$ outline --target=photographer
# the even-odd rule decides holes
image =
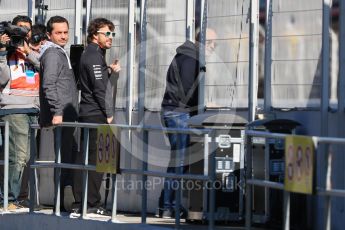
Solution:
[[[10,38],[5,34],[1,35],[0,36],[0,92],[1,92],[8,82],[10,78],[10,73],[9,68],[7,64],[7,54],[6,47],[3,45],[6,44],[8,41],[9,43]]]
[[[36,24],[32,26],[31,33],[32,34],[30,39],[29,40],[29,46],[31,50],[38,54],[40,53],[40,49],[43,44],[44,46],[45,41],[49,40],[48,39],[47,34],[47,30],[45,25],[41,24]]]
[[[30,139],[29,127],[31,123],[37,123],[37,117],[39,110],[39,77],[37,69],[34,66],[34,62],[37,58],[33,57],[31,61],[28,57],[32,56],[32,51],[25,40],[31,39],[31,29],[32,23],[30,18],[26,16],[17,16],[12,20],[12,25],[1,23],[5,34],[1,38],[6,39],[5,43],[7,52],[7,62],[10,74],[10,78],[8,82],[4,87],[2,94],[2,98],[0,102],[0,120],[9,122],[10,127],[9,138],[9,193],[10,209],[14,209],[21,206],[17,201],[21,188],[22,178],[25,167],[29,159]]]
[[[24,52],[28,53],[27,54],[27,58],[34,66],[38,71],[40,68],[39,55],[40,57],[40,49],[43,44],[48,40],[48,38],[46,34],[46,26],[45,26],[41,24],[34,24],[36,25],[32,26],[31,32],[31,36],[28,40],[28,47],[26,44],[25,48],[26,48]]]

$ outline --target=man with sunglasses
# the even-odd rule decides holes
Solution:
[[[114,117],[114,110],[116,93],[114,93],[114,85],[111,83],[116,81],[121,68],[118,59],[108,66],[105,59],[106,50],[111,48],[113,39],[115,35],[114,29],[115,27],[112,22],[104,18],[97,18],[89,23],[87,39],[88,45],[81,57],[80,62],[80,74],[81,98],[79,112],[79,122],[106,124],[112,124]],[[101,207],[101,197],[99,191],[102,182],[103,174],[90,171],[88,178],[88,212],[92,212],[100,214],[108,213]],[[74,182],[74,194],[76,202],[75,213],[80,212],[80,206],[82,198],[82,171],[75,171]],[[89,164],[96,164],[97,150],[96,139],[97,141],[97,130],[91,129],[89,135]],[[77,163],[82,163],[81,153],[77,158]]]

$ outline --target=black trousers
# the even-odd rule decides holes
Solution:
[[[87,199],[88,203],[88,207],[97,207],[101,206],[101,196],[99,191],[101,186],[103,177],[103,173],[98,173],[94,171],[89,171],[88,176],[88,194]],[[80,170],[75,170],[73,178],[73,189],[75,200],[77,205],[81,204],[82,200],[83,180],[83,172]],[[97,156],[97,129],[89,129],[89,148],[88,163],[94,165],[96,164]],[[80,117],[78,122],[85,123],[92,123],[107,124],[106,116],[88,116],[86,117]],[[81,144],[81,150],[76,158],[76,164],[83,164],[84,162],[83,155],[83,151],[82,147],[84,142],[83,137],[83,130],[80,138],[82,139]]]
[[[70,127],[63,127],[61,130],[61,162],[64,163],[68,163],[73,164],[75,161],[76,156],[78,152],[78,148],[76,140],[76,128]],[[60,186],[60,204],[61,210],[64,210],[64,188],[67,186],[73,186],[73,170],[69,169],[61,169]],[[55,141],[55,137],[57,129],[55,129],[54,132],[54,145],[56,145]],[[54,174],[55,176],[56,178],[56,174]]]

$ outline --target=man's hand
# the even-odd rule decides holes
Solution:
[[[29,46],[26,41],[24,41],[24,45],[17,48],[17,51],[22,53],[26,55],[27,55],[32,51],[30,47]]]
[[[117,60],[113,60],[115,61],[109,66],[113,72],[118,73],[121,71],[121,66],[119,62],[119,60],[115,59]]]
[[[107,123],[110,124],[111,124],[113,120],[113,116],[108,118],[107,119]]]
[[[10,39],[10,37],[6,34],[2,34],[0,37],[0,44],[1,42],[0,51],[5,51],[6,49],[7,48],[1,45],[4,45],[5,45],[9,43]]]
[[[57,116],[53,116],[52,123],[54,125],[61,124],[63,120],[63,116],[59,115]]]

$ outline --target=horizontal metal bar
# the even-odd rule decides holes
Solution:
[[[319,143],[323,143],[336,144],[345,144],[345,140],[344,138],[340,138],[326,137],[313,137],[315,140],[316,141]]]
[[[143,171],[135,169],[120,169],[122,174],[136,174],[141,175],[156,176],[160,177],[179,178],[188,179],[203,180],[207,180],[210,179],[206,176],[197,175],[193,174],[184,174],[182,175],[170,173],[166,173],[158,171]],[[35,164],[31,165],[32,168],[48,168],[50,167],[55,168],[76,169],[93,171],[97,170],[95,165],[87,165],[89,166],[64,163],[62,163],[58,164],[53,161],[36,161]],[[248,181],[253,181],[254,184],[256,180],[250,180]],[[271,183],[275,183],[277,182],[273,182]]]
[[[246,135],[256,137],[261,137],[276,138],[283,139],[287,136],[289,136],[292,134],[286,134],[272,133],[260,131],[246,130],[245,133]],[[345,144],[345,138],[326,137],[308,136],[311,137],[316,143],[320,143],[339,144]]]
[[[240,144],[244,143],[244,140],[241,138],[232,138],[231,137],[230,142],[236,144]]]
[[[202,180],[206,181],[210,179],[208,176],[199,175],[189,174],[181,174],[167,173],[156,171],[145,171],[133,169],[121,169],[121,174],[132,174],[143,175],[159,177],[173,178],[177,179],[177,178],[181,179],[196,180]]]
[[[34,162],[36,163],[30,166],[32,168],[56,168],[73,169],[86,170],[90,171],[94,171],[96,170],[96,166],[92,165],[86,165],[88,166],[82,165],[73,164],[63,163],[38,163]]]
[[[289,135],[287,134],[272,133],[260,131],[246,130],[245,133],[248,136],[260,137],[277,138],[283,139],[287,136]]]
[[[326,190],[322,188],[317,188],[317,195],[330,196],[345,197],[345,190],[335,189]]]
[[[35,163],[55,163],[55,161],[53,160],[48,161],[47,159],[47,161],[37,160],[36,159]]]
[[[248,181],[247,179],[247,184],[249,184],[257,186],[272,188],[273,189],[284,190],[284,184],[276,182],[269,181],[265,180],[249,179]]]
[[[180,174],[168,173],[157,171],[145,171],[134,169],[120,169],[122,175],[123,174],[132,174],[143,175],[159,177],[176,178],[186,179],[191,180],[209,180],[209,177],[207,176],[191,174]],[[39,163],[35,162],[35,164],[31,165],[31,168],[55,168],[74,169],[92,171],[96,171],[96,166],[94,165],[81,165],[64,163],[60,163],[58,164],[54,162],[50,163]]]
[[[202,135],[211,133],[214,129],[200,129],[190,128],[186,129],[176,128],[167,128],[159,126],[141,126],[129,125],[115,124],[111,124],[110,127],[116,127],[121,129],[132,130],[140,132],[144,130],[153,131],[160,131],[166,133],[176,133],[187,134]],[[63,124],[58,125],[58,126],[65,127],[87,128],[91,128],[95,129],[99,127],[100,124],[90,123],[82,123],[66,122],[61,123]],[[29,127],[36,129],[40,129],[41,127],[37,124],[33,124]],[[58,127],[56,126],[52,126],[51,128],[56,127]]]

